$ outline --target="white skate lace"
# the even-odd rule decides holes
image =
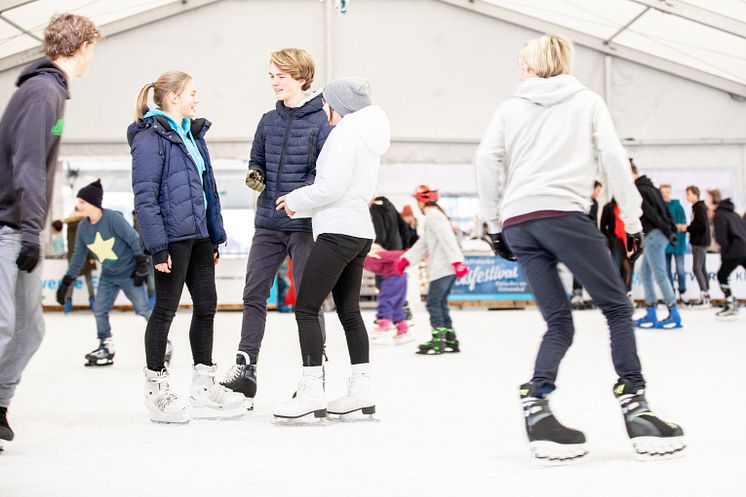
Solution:
[[[232,365],[228,372],[226,376],[226,381],[227,383],[235,381],[241,374],[240,367],[239,365],[235,364],[233,365]]]

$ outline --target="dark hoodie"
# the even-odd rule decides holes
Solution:
[[[724,199],[718,205],[715,211],[713,222],[716,240],[721,247],[721,259],[733,259],[740,260],[746,258],[746,222],[735,212],[733,202],[729,199]]]
[[[408,243],[409,234],[404,221],[395,206],[385,196],[379,196],[374,199],[370,207],[370,211],[375,231],[375,242],[386,250],[403,250],[412,245]]]
[[[22,242],[40,246],[39,235],[45,225],[48,206],[51,200],[60,139],[64,126],[64,105],[69,96],[66,75],[49,58],[43,58],[25,67],[17,81],[18,89],[11,98],[0,121],[0,207],[0,224],[20,229]]]
[[[707,209],[705,202],[700,200],[692,205],[692,220],[690,224],[687,228],[687,231],[690,235],[690,242],[692,246],[709,247],[711,243],[710,226]]]
[[[671,236],[678,231],[672,219],[669,211],[658,188],[655,187],[652,182],[647,176],[644,175],[639,177],[634,181],[643,200],[642,205],[643,214],[641,218],[644,233],[649,234],[653,229],[660,229],[669,240]]]

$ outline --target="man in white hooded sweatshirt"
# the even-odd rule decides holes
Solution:
[[[628,233],[626,247],[631,259],[638,257],[643,247],[641,198],[633,182],[626,153],[620,143],[607,108],[602,99],[569,74],[572,58],[572,44],[560,36],[544,36],[526,43],[519,55],[523,81],[512,98],[501,104],[494,114],[476,155],[476,165],[482,216],[488,223],[496,255],[520,262],[548,328],[539,349],[532,380],[519,388],[533,458],[554,463],[574,461],[587,455],[584,433],[560,425],[549,409],[547,395],[553,391],[560,363],[572,342],[574,331],[571,310],[557,270],[557,262],[563,262],[583,285],[605,316],[610,329],[612,356],[618,379],[613,391],[621,405],[628,433],[638,454],[649,457],[664,457],[684,450],[683,431],[675,424],[662,421],[651,412],[645,398],[645,386],[633,331],[632,310],[622,281],[611,259],[604,238],[587,215],[594,181],[600,178],[617,202]]]
[[[325,417],[328,412],[341,415],[360,410],[365,414],[373,414],[376,408],[370,391],[368,335],[360,313],[359,300],[364,260],[370,250],[375,233],[368,205],[375,194],[381,155],[388,150],[390,143],[390,126],[388,118],[381,108],[372,104],[369,82],[362,78],[342,78],[330,82],[323,91],[324,109],[333,128],[317,160],[316,179],[313,184],[298,189],[277,199],[277,210],[283,209],[292,218],[311,217],[315,243],[303,273],[303,284],[298,293],[295,314],[298,325],[303,365],[303,375],[294,398],[277,407],[273,414],[279,418],[299,418],[312,413],[317,417]],[[336,400],[327,403],[323,385],[323,340],[318,315],[324,300],[332,292],[338,315],[344,329],[352,366],[352,373],[347,394]]]

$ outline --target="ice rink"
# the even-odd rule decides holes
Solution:
[[[0,457],[0,496],[223,496],[503,496],[682,496],[746,495],[746,476],[743,468],[746,437],[742,418],[746,405],[741,389],[746,335],[743,321],[718,322],[711,311],[682,311],[685,329],[676,331],[637,331],[638,345],[648,383],[648,397],[659,416],[683,425],[689,444],[684,457],[660,462],[638,462],[633,455],[612,390],[616,378],[611,365],[605,321],[598,311],[575,312],[576,339],[560,372],[560,387],[553,396],[553,409],[561,421],[586,433],[591,453],[585,460],[570,466],[540,467],[530,463],[516,387],[530,378],[533,359],[544,327],[538,311],[453,311],[463,353],[425,358],[414,354],[416,344],[372,348],[371,359],[379,422],[314,422],[300,427],[274,424],[270,409],[293,392],[300,373],[298,340],[293,315],[270,313],[258,375],[259,387],[255,410],[236,421],[194,421],[184,426],[151,424],[143,403],[143,319],[129,313],[114,312],[112,322],[117,353],[115,366],[83,368],[83,355],[96,346],[94,318],[88,313],[46,313],[47,337],[28,368],[8,415],[17,438]],[[350,368],[343,333],[336,316],[327,314],[328,338],[327,391],[330,398],[343,393]],[[179,311],[171,333],[175,349],[171,372],[177,392],[186,393],[192,376],[188,340],[189,311]],[[223,311],[216,316],[215,359],[223,373],[234,357],[242,314]],[[426,313],[416,312],[414,332],[422,340],[429,332]],[[373,313],[365,312],[366,324],[372,321]]]

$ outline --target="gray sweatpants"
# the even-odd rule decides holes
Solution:
[[[301,286],[304,269],[314,244],[312,232],[288,232],[257,228],[254,235],[247,265],[245,286],[243,297],[243,318],[239,350],[248,354],[252,362],[256,362],[265,330],[267,309],[267,302],[273,282],[279,268],[289,254],[292,261],[292,273],[297,295]],[[323,309],[319,313],[319,322],[325,340],[325,331]]]
[[[41,284],[42,262],[31,273],[17,270],[16,261],[21,247],[20,234],[17,230],[2,226],[0,230],[0,407],[8,407],[24,370],[41,343],[45,330],[42,311],[42,299]]]

